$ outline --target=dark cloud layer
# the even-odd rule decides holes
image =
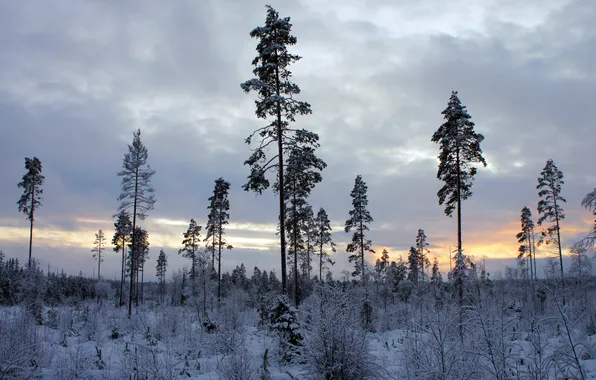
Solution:
[[[490,166],[478,174],[471,199],[464,203],[464,236],[476,257],[483,254],[482,245],[501,244],[504,250],[515,250],[514,236],[505,236],[515,225],[524,204],[536,210],[536,179],[546,160],[552,157],[565,175],[567,243],[589,229],[589,215],[579,207],[582,197],[596,186],[592,144],[596,139],[592,106],[596,93],[596,29],[592,27],[596,6],[591,0],[514,2],[510,0],[492,0],[482,4],[467,0],[455,4],[429,0],[399,4],[383,0],[322,2],[309,0],[274,4],[281,14],[291,16],[300,43],[293,49],[304,58],[292,68],[303,99],[312,104],[314,115],[300,118],[298,125],[320,133],[321,155],[328,164],[323,181],[313,192],[312,205],[325,207],[338,227],[347,219],[354,176],[361,173],[369,186],[370,208],[375,221],[370,236],[378,246],[404,252],[413,243],[417,228],[425,228],[436,253],[444,256],[455,239],[455,221],[445,217],[435,195],[441,185],[436,178],[437,147],[430,141],[452,90],[458,89],[485,140],[482,146]],[[94,227],[111,229],[112,222],[90,226],[81,224],[80,219],[109,220],[118,203],[120,162],[135,129],[140,127],[150,155],[158,201],[150,219],[188,220],[191,216],[203,221],[215,178],[222,176],[231,182],[232,220],[236,223],[275,225],[277,200],[269,193],[259,197],[241,190],[249,170],[242,164],[250,152],[243,139],[264,121],[254,118],[254,96],[243,94],[238,84],[251,77],[255,43],[247,33],[264,20],[264,5],[256,1],[78,1],[25,1],[0,3],[0,179],[0,247],[10,256],[25,257],[25,243],[7,237],[9,227],[28,225],[16,209],[24,157],[36,155],[43,161],[46,180],[44,205],[38,216],[39,226],[83,233]],[[87,248],[40,247],[39,252],[74,272],[92,264]],[[268,250],[239,249],[230,254],[230,263],[247,262],[247,267],[277,265],[274,241]],[[272,232],[234,231],[239,236],[276,239]],[[171,226],[155,233],[179,238],[185,226]],[[341,244],[337,272],[349,266]],[[340,243],[350,239],[340,230],[334,235]]]

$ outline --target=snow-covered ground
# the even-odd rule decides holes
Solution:
[[[365,378],[399,379],[404,378],[436,379],[485,378],[556,379],[573,373],[569,378],[580,378],[579,366],[586,379],[596,379],[596,336],[582,336],[579,325],[586,320],[569,321],[569,335],[563,322],[555,316],[535,320],[528,331],[516,330],[517,321],[490,314],[474,319],[473,313],[467,316],[466,333],[474,336],[475,342],[464,337],[465,345],[460,345],[457,330],[452,329],[449,320],[458,316],[447,309],[438,310],[432,315],[412,315],[414,322],[407,328],[361,334],[349,329],[360,330],[357,316],[349,309],[316,312],[321,303],[307,301],[304,310],[300,311],[298,321],[303,339],[303,354],[292,363],[282,362],[278,335],[266,326],[259,326],[259,313],[241,304],[231,302],[204,314],[200,307],[143,305],[136,309],[132,319],[128,318],[126,308],[115,308],[112,304],[89,301],[75,305],[43,309],[43,325],[35,324],[23,307],[0,307],[0,361],[1,379],[24,378],[32,374],[44,379],[290,379],[326,378],[314,370],[317,358],[322,358],[334,342],[344,346],[335,351],[335,355],[347,358],[346,365],[361,365],[371,367]],[[362,346],[370,356],[350,359],[349,353],[341,350],[357,350]],[[207,318],[218,326],[214,331],[207,331]],[[350,379],[347,371],[341,378]]]

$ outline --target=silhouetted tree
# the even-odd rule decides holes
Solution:
[[[518,249],[518,258],[529,258],[529,263],[530,277],[533,281],[535,278],[533,263],[533,248],[532,237],[534,225],[532,218],[531,212],[529,208],[524,206],[521,212],[521,230],[516,236],[520,245]]]
[[[119,306],[124,305],[123,294],[123,290],[125,279],[125,265],[127,257],[126,250],[130,241],[132,226],[129,215],[126,211],[121,211],[118,215],[117,220],[114,224],[115,229],[115,233],[112,240],[114,246],[113,250],[117,252],[122,251],[121,266],[121,278],[120,283]]]
[[[221,254],[223,248],[232,249],[233,247],[225,241],[225,227],[228,223],[230,206],[228,197],[230,186],[229,182],[227,182],[222,178],[215,180],[215,186],[213,194],[209,199],[210,203],[208,207],[210,211],[207,224],[205,241],[211,239],[212,243],[211,249],[212,253],[212,266],[214,269],[215,252],[217,247],[218,257],[217,255],[218,267],[217,271],[218,275],[218,300],[221,300]]]
[[[165,291],[165,279],[167,267],[167,260],[166,255],[163,249],[161,249],[157,260],[156,271],[156,275],[159,281],[160,289],[161,302],[164,303]]]
[[[105,248],[105,244],[106,240],[105,236],[101,228],[95,235],[94,248],[90,251],[94,252],[92,256],[98,261],[98,281],[101,280],[101,262],[103,262],[102,252]]]
[[[445,214],[451,218],[454,211],[457,207],[457,249],[456,266],[461,265],[452,273],[465,276],[465,260],[463,256],[462,237],[462,222],[461,203],[472,195],[471,189],[477,170],[475,164],[487,165],[479,144],[484,140],[484,136],[474,131],[475,124],[471,121],[471,117],[457,95],[457,91],[453,91],[446,109],[442,111],[445,121],[433,135],[431,141],[440,144],[439,163],[437,178],[443,181],[444,185],[437,193],[440,205],[445,204]],[[460,304],[463,299],[463,281],[456,281]]]
[[[132,211],[132,237],[131,241],[133,248],[136,244],[137,218],[144,221],[148,212],[153,209],[155,201],[154,190],[151,184],[151,179],[155,172],[147,165],[148,151],[141,141],[141,132],[139,128],[133,135],[133,140],[132,145],[128,145],[128,153],[126,153],[123,160],[122,169],[118,174],[122,179],[121,185],[122,191],[118,199],[121,203],[118,209],[119,213],[123,211]],[[129,318],[132,316],[132,303],[135,296],[135,281],[131,278],[128,312]],[[131,257],[131,267],[137,267],[134,262],[135,258]]]
[[[310,208],[306,200],[317,183],[321,182],[322,178],[320,172],[327,166],[321,159],[317,158],[312,147],[298,147],[291,150],[287,162],[285,189],[283,193],[286,198],[287,208],[286,212],[287,218],[286,227],[286,231],[290,237],[290,249],[293,254],[294,274],[294,300],[297,307],[299,300],[298,261],[298,253],[304,251],[305,247],[305,236],[303,233],[308,222],[308,211]],[[310,267],[310,262],[306,263]]]
[[[193,296],[196,295],[196,283],[197,275],[196,270],[199,251],[200,234],[202,226],[198,225],[194,219],[191,219],[188,230],[183,234],[184,239],[182,243],[184,247],[180,249],[178,253],[191,260],[191,265],[190,276]]]
[[[560,234],[560,220],[565,218],[564,211],[560,204],[567,201],[561,195],[561,185],[564,184],[563,177],[563,173],[557,167],[552,160],[548,160],[539,177],[537,188],[539,197],[541,198],[538,204],[538,209],[539,217],[537,224],[541,227],[545,222],[554,223],[542,230],[538,245],[545,244],[555,244],[558,248],[561,283],[562,290],[564,291],[564,272],[562,256],[562,250]],[[563,303],[565,302],[563,296]]]
[[[248,181],[242,188],[260,193],[269,187],[270,183],[266,176],[267,172],[273,170],[277,172],[276,187],[280,191],[279,206],[279,218],[280,230],[282,292],[287,293],[285,203],[287,199],[285,193],[284,158],[299,146],[315,148],[319,146],[317,134],[304,130],[293,129],[289,127],[297,115],[311,114],[310,104],[294,99],[300,92],[300,88],[290,80],[292,75],[288,66],[302,58],[288,52],[287,47],[296,44],[297,38],[290,34],[292,25],[289,17],[280,18],[278,12],[268,5],[265,26],[260,26],[251,31],[250,36],[259,40],[257,47],[258,56],[252,61],[254,68],[253,72],[256,77],[241,84],[241,88],[247,93],[251,91],[257,92],[259,98],[256,102],[256,117],[271,120],[269,124],[253,132],[245,141],[249,145],[254,138],[258,139],[257,146],[245,164],[250,166],[251,170]],[[265,152],[272,146],[276,146],[276,154],[269,158]]]
[[[330,246],[332,252],[336,253],[336,246],[331,237],[331,233],[332,229],[330,225],[330,221],[326,211],[322,208],[320,208],[315,219],[315,228],[316,232],[314,245],[318,248],[319,262],[319,281],[323,282],[322,272],[326,263],[334,265],[334,261],[329,257],[329,253],[325,249],[326,246]]]
[[[371,223],[373,220],[367,208],[368,204],[367,193],[367,187],[360,174],[356,176],[354,188],[351,193],[353,209],[349,213],[350,217],[345,224],[345,232],[347,233],[354,229],[355,231],[352,238],[352,242],[347,245],[347,252],[352,253],[349,257],[349,262],[355,262],[355,270],[352,274],[353,277],[360,275],[364,286],[366,280],[365,271],[365,263],[364,256],[365,252],[375,253],[371,246],[372,242],[365,237],[365,232],[369,230],[368,223]]]
[[[416,247],[420,261],[421,265],[422,277],[423,281],[426,276],[425,266],[431,264],[427,256],[430,251],[425,247],[429,246],[426,235],[423,229],[419,229],[417,233],[416,240]]]
[[[42,188],[45,178],[42,174],[42,163],[37,157],[29,158],[25,157],[25,168],[28,172],[22,177],[22,181],[17,186],[24,189],[22,196],[17,203],[19,211],[25,214],[26,219],[30,221],[29,257],[28,262],[28,267],[31,267],[32,251],[33,229],[34,218],[36,209],[42,205],[41,203],[43,190]]]

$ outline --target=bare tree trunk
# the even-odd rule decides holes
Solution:
[[[30,230],[29,245],[29,249],[28,268],[32,267],[31,266],[32,254],[32,243],[33,231],[34,215],[35,201],[34,203],[35,197],[34,199],[35,193],[35,184],[33,184],[33,188],[31,194],[31,208],[29,216],[30,222]]]
[[[553,189],[554,207],[556,223],[557,231],[557,240],[558,248],[560,263],[561,287],[562,287],[562,301],[564,307],[565,305],[565,293],[564,274],[562,254],[561,240],[560,235],[560,229],[559,216],[556,198],[558,194]]]
[[[119,306],[120,308],[123,304],[123,292],[125,277],[125,246],[126,242],[123,236],[122,243],[122,262],[121,273],[120,294]]]
[[[279,212],[280,234],[281,258],[281,277],[282,293],[287,295],[287,280],[286,257],[286,247],[285,224],[285,200],[284,177],[284,167],[283,140],[282,135],[283,135],[281,115],[281,105],[279,101],[277,101],[277,132],[278,154],[278,171],[279,193],[280,214]],[[276,65],[276,95],[280,97],[280,90],[279,69]]]

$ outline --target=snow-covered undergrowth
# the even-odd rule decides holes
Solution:
[[[271,298],[266,312],[249,307],[242,292],[207,307],[197,300],[185,306],[161,306],[151,301],[137,307],[129,320],[126,307],[116,308],[112,303],[88,301],[54,307],[44,307],[41,326],[24,306],[0,307],[0,379],[42,378],[47,379],[475,379],[596,379],[596,339],[593,313],[571,299],[565,307],[554,298],[548,312],[536,313],[511,302],[511,297],[498,296],[459,307],[456,302],[426,302],[424,294],[412,294],[406,303],[396,298],[372,303],[360,289],[345,290],[340,287],[319,287],[302,302],[298,310],[291,307],[287,298]]]

